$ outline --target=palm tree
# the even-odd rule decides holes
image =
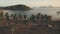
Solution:
[[[51,16],[47,16],[47,22],[50,23],[51,23],[52,19]]]
[[[48,19],[51,21],[52,20],[52,16],[48,16]]]
[[[23,21],[25,25],[27,22],[27,15],[25,15],[23,16],[24,20]]]
[[[16,24],[17,22],[17,14],[14,14],[13,19]]]
[[[18,23],[21,23],[22,21],[22,15],[20,14],[18,14]]]
[[[7,13],[5,14],[6,20],[9,20],[9,14]]]
[[[15,15],[11,14],[10,19],[11,20],[13,21],[13,16]]]
[[[14,16],[14,20],[16,20],[17,16],[17,14],[14,14],[13,18]]]
[[[31,21],[35,21],[36,18],[34,14],[32,14],[30,18]]]
[[[46,22],[52,21],[51,20],[51,16],[48,16],[46,13],[44,17],[44,18]]]
[[[22,19],[22,15],[20,14],[18,14],[19,21],[20,20]]]
[[[41,19],[41,13],[38,13],[36,17],[38,21],[39,20]]]
[[[41,21],[43,21],[44,17],[43,13],[42,15],[41,13]]]
[[[46,24],[52,23],[51,22],[51,16],[48,16],[46,13],[44,16],[44,22],[46,22]]]
[[[0,13],[0,20],[2,20],[4,15],[2,10]]]
[[[46,13],[44,16],[44,21],[47,21],[48,19],[48,17]]]
[[[27,18],[26,14],[25,16],[24,14],[24,20],[28,19]]]

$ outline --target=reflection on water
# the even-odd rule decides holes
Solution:
[[[46,10],[37,9],[36,10],[24,11],[14,11],[8,10],[4,10],[4,14],[8,12],[10,14],[8,15],[15,14],[27,15],[27,17],[30,17],[32,13],[33,14],[36,15],[37,13],[48,14],[46,15],[51,15],[53,19],[60,19],[60,15],[56,15],[58,14],[55,12],[59,11],[60,11],[60,10],[54,10],[56,9],[52,10],[48,10],[44,9]]]

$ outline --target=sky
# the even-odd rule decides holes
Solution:
[[[23,4],[28,6],[33,7],[45,6],[49,6],[50,5],[56,7],[60,7],[60,0],[0,0],[0,6],[7,6],[19,4]]]

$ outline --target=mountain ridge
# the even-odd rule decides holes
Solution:
[[[10,5],[12,6],[0,7],[0,9],[7,10],[29,10],[33,9],[25,5]]]

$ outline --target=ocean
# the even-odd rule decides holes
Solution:
[[[60,15],[57,15],[57,12],[60,11],[60,8],[55,8],[57,7],[53,8],[33,8],[33,10],[25,11],[18,11],[10,10],[6,10],[2,11],[5,13],[3,14],[8,13],[9,15],[14,14],[16,14],[27,15],[28,19],[32,14],[37,15],[38,13],[45,14],[52,16],[52,20],[60,20]]]

